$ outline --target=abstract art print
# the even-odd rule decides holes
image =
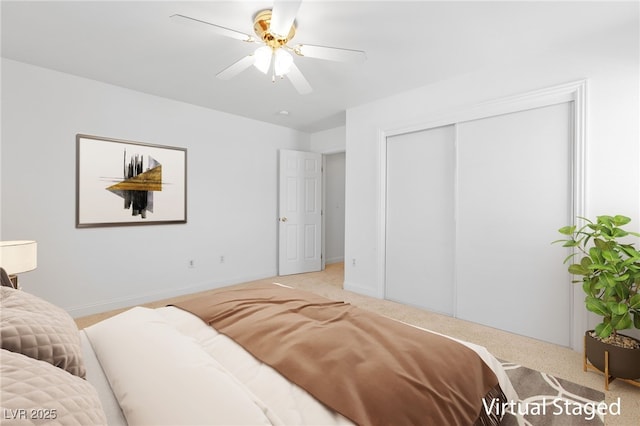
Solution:
[[[79,134],[76,137],[76,228],[91,227],[186,223],[186,149]]]

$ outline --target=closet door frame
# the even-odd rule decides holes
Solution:
[[[378,156],[378,180],[377,184],[378,204],[377,230],[378,248],[377,294],[379,298],[385,298],[386,278],[386,216],[387,196],[386,192],[387,178],[387,137],[401,135],[459,123],[568,102],[573,102],[573,121],[572,125],[573,135],[571,159],[571,217],[585,216],[586,196],[586,172],[586,156],[587,80],[582,80],[478,104],[472,107],[452,111],[432,120],[426,119],[422,122],[407,126],[395,128],[378,129],[377,134]],[[582,350],[582,337],[588,325],[587,312],[583,305],[583,296],[581,287],[576,285],[569,289],[572,293],[571,306],[567,307],[570,311],[571,347],[578,352]],[[456,317],[455,296],[455,286],[453,316]]]

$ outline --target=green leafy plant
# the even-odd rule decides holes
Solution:
[[[595,327],[596,334],[602,338],[617,334],[618,330],[633,328],[640,329],[640,253],[629,240],[634,236],[640,237],[639,233],[624,230],[622,227],[628,224],[632,219],[621,215],[614,216],[598,216],[595,222],[581,217],[586,223],[580,228],[574,225],[561,228],[559,232],[569,238],[555,241],[553,243],[564,242],[563,247],[574,247],[574,252],[565,259],[564,263],[570,262],[577,256],[581,257],[579,263],[571,263],[568,268],[570,274],[581,276],[581,280],[573,280],[574,283],[582,282],[582,287],[586,295],[585,302],[587,310],[603,317],[602,322]]]

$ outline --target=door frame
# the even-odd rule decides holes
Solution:
[[[386,192],[387,176],[387,138],[393,136],[479,119],[567,102],[573,102],[573,138],[571,158],[571,174],[572,184],[571,217],[586,216],[585,179],[586,156],[587,80],[577,81],[478,104],[473,107],[457,110],[437,119],[399,128],[377,129],[378,160],[378,179],[377,186],[378,202],[377,233],[378,247],[377,296],[382,299],[385,297],[386,281],[386,220],[387,196]],[[570,311],[570,347],[579,352],[582,347],[582,336],[588,325],[587,311],[583,307],[583,294],[579,285],[567,290],[572,292]]]
[[[314,152],[322,155],[322,194],[321,201],[322,205],[321,232],[321,270],[326,270],[326,190],[327,188],[326,159],[328,155],[343,153],[346,155],[346,149],[341,147],[320,151],[306,151],[309,152]],[[278,276],[279,274],[280,265],[279,258],[280,254],[279,250],[280,240],[279,226],[280,226],[279,218],[281,217],[279,209],[280,186],[279,181],[279,175],[278,177],[278,215],[276,219],[277,224],[276,226],[277,242],[278,246],[277,250],[276,268]],[[279,162],[278,164],[278,170],[279,168]]]

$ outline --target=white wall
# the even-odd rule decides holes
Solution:
[[[314,133],[310,135],[310,147],[311,151],[326,154],[341,152],[344,152],[346,148],[346,129],[343,125],[339,127],[333,128],[327,130]]]
[[[345,160],[345,152],[331,154],[325,155],[325,182],[326,186],[325,191],[326,196],[324,205],[325,221],[325,257],[326,263],[335,263],[344,261],[345,210],[345,173],[346,169]]]
[[[388,131],[416,124],[430,122],[479,103],[581,79],[588,79],[586,214],[591,217],[601,214],[623,214],[632,217],[634,228],[640,230],[640,185],[639,78],[639,32],[636,20],[631,26],[615,28],[604,34],[594,34],[592,39],[578,40],[572,45],[560,46],[540,57],[505,59],[504,63],[351,109],[347,110],[346,210],[345,259],[356,259],[355,266],[347,261],[345,267],[345,288],[365,294],[381,297],[383,293],[378,262],[378,231],[380,166],[377,139],[379,130]]]
[[[173,101],[5,59],[2,63],[2,174],[1,239],[33,239],[38,241],[38,269],[20,276],[20,281],[25,289],[65,308],[76,316],[276,274],[277,238],[277,152],[279,148],[309,150],[309,135],[289,129]],[[75,229],[75,137],[78,133],[188,148],[188,224]],[[195,268],[188,268],[188,260],[194,260]]]

